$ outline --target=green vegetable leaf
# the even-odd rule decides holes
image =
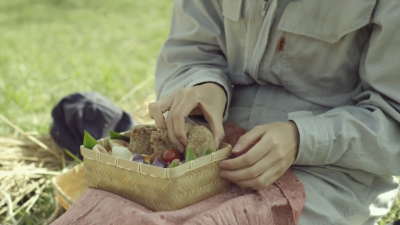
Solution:
[[[91,149],[96,145],[99,143],[85,130],[84,132],[84,136],[83,145],[85,148]]]
[[[173,168],[178,166],[179,165],[179,161],[180,160],[176,159],[174,160],[173,160],[169,167],[169,168]]]
[[[129,143],[130,142],[130,138],[128,137],[118,133],[110,130],[109,132],[110,134],[110,139],[116,139],[125,141]]]
[[[214,152],[213,150],[209,149],[207,149],[203,154],[203,156],[208,155]]]
[[[194,153],[192,149],[188,149],[186,152],[186,155],[185,162],[188,162],[196,159],[196,155]]]

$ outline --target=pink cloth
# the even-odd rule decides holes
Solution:
[[[261,191],[245,194],[237,187],[233,186],[231,191],[218,195],[180,210],[160,212],[154,212],[134,202],[125,199],[117,195],[100,190],[94,189],[88,189],[71,207],[65,214],[52,223],[52,225],[70,224],[79,225],[99,224],[116,225],[138,224],[154,225],[158,224],[171,225],[176,225],[180,224],[191,225],[199,224],[216,225],[293,225],[298,223],[306,198],[303,186],[292,171],[288,170],[280,179],[266,189]]]
[[[118,225],[133,224],[138,225],[142,224],[151,225],[161,224],[168,225],[177,225],[181,224],[188,225],[202,224],[213,225],[294,225],[298,223],[306,198],[304,187],[291,170],[288,170],[281,178],[264,190],[250,193],[244,193],[241,189],[234,185],[230,191],[213,197],[185,208],[179,210],[162,212],[154,212],[136,203],[111,193],[95,189],[88,189],[71,207],[65,214],[52,223],[52,225],[69,224],[79,225],[100,224]],[[226,137],[222,142],[231,144],[233,146],[243,134],[248,132],[244,129],[228,122],[225,126],[225,131]]]

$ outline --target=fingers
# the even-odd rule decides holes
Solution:
[[[149,113],[150,118],[154,119],[155,123],[157,128],[164,130],[166,129],[166,125],[164,116],[163,115],[163,110],[161,110],[156,104],[158,103],[150,103],[148,107]]]
[[[205,116],[205,117],[209,124],[214,138],[214,142],[217,150],[218,149],[221,142],[224,138],[225,137],[225,133],[223,125],[223,119],[221,115],[215,115],[213,116]]]
[[[177,107],[177,106],[179,103],[178,101],[174,101],[172,105],[169,113],[165,121],[166,121],[166,124],[169,138],[174,146],[181,152],[183,152],[185,147],[181,142],[182,141],[178,140],[175,134],[174,119],[173,121],[174,116],[173,113]]]
[[[224,170],[236,170],[250,167],[252,166],[261,159],[269,153],[278,144],[268,138],[263,138],[255,144],[251,149],[244,154],[235,158],[227,160],[224,161],[220,163],[220,168]],[[267,165],[263,165],[264,169]],[[249,133],[252,132],[251,130]]]
[[[267,154],[254,164],[254,165],[237,170],[224,170],[220,172],[220,176],[233,182],[237,182],[239,181],[252,179],[256,178],[271,167],[272,166],[270,158]]]
[[[278,171],[274,169],[273,169],[266,171],[258,177],[253,179],[245,180],[237,182],[236,183],[238,186],[246,188],[250,188],[254,190],[260,190],[264,189],[280,178],[284,173],[286,171]]]
[[[261,139],[264,134],[265,134],[266,130],[263,126],[258,126],[254,128],[249,132],[240,137],[240,138],[237,143],[232,150],[232,153],[235,154],[239,154],[247,150]]]
[[[188,101],[182,100],[184,101],[178,101],[180,102],[178,106],[172,111],[171,111],[173,123],[174,125],[174,133],[176,137],[177,141],[178,139],[185,147],[187,144],[187,137],[185,129],[185,118],[189,115],[192,110],[192,109],[196,107],[196,102],[192,101]]]
[[[260,176],[264,172],[269,170],[278,172],[283,172],[287,170],[283,165],[279,159],[280,158],[279,151],[269,151],[263,158],[258,161],[253,165],[242,169],[230,171],[228,170],[224,170],[220,172],[220,176],[231,181],[235,183],[242,181],[255,179]]]
[[[214,137],[214,141],[217,149],[224,136],[223,121],[223,106],[226,100],[225,95],[219,94],[224,91],[218,85],[204,85],[206,84],[194,87],[186,88],[176,91],[165,98],[154,103],[149,104],[149,114],[151,118],[155,120],[156,126],[160,129],[167,129],[171,141],[179,150],[183,151],[185,146],[187,143],[187,136],[185,130],[185,118],[190,115],[204,115],[209,124]],[[169,111],[169,113],[166,119],[164,118],[163,113]]]
[[[223,89],[220,85],[213,83],[208,83],[197,87],[199,90],[204,89],[204,93],[206,93],[206,97],[202,98],[198,98],[199,102],[199,108],[201,109],[202,113],[207,121],[209,125],[214,138],[214,142],[217,150],[222,140],[224,139],[225,135],[223,124],[223,113],[226,103],[226,97],[225,93]],[[218,103],[216,104],[210,104],[212,103]]]
[[[267,187],[278,179],[288,168],[284,162],[286,157],[276,139],[266,133],[258,143],[245,154],[233,159],[224,161],[226,164],[219,167],[224,168],[220,173],[220,176],[233,182],[242,187],[251,188],[255,190],[259,190]],[[255,154],[258,152],[264,152],[265,154],[259,158],[262,153]]]
[[[148,107],[149,114],[150,118],[154,119],[156,124],[156,127],[163,130],[167,129],[166,123],[164,118],[163,113],[169,110],[170,109],[175,98],[175,94],[174,93],[167,96],[167,97],[156,102],[150,103]]]

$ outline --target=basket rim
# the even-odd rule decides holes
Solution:
[[[208,165],[212,163],[217,163],[222,160],[227,159],[230,155],[232,147],[226,143],[221,143],[222,148],[208,155],[202,156],[196,159],[173,168],[162,168],[136,162],[117,157],[111,155],[93,151],[93,150],[86,148],[82,145],[80,147],[81,154],[84,158],[84,160],[93,160],[97,161],[101,163],[112,165],[124,169],[136,171],[140,173],[155,177],[158,177],[166,179],[171,178],[177,178],[191,171],[204,166]],[[103,146],[108,145],[109,136],[107,138],[98,139],[98,143]],[[129,135],[130,131],[120,133],[124,135]]]
[[[82,170],[84,166],[83,164],[79,164],[58,175],[53,177],[51,180],[52,185],[55,195],[64,200],[66,203],[70,205],[74,202],[71,197],[66,194],[62,188],[58,183],[58,179],[63,175],[72,172],[70,171],[74,171],[76,172]]]
[[[192,161],[183,164],[173,168],[162,168],[154,166],[136,162],[98,152],[85,148],[81,145],[81,153],[85,160],[93,160],[97,161],[101,163],[112,165],[124,169],[136,171],[145,174],[156,177],[165,178],[176,178],[181,176],[191,171],[202,167],[212,163],[216,163],[230,156],[231,149],[230,145],[229,145],[217,151],[205,156],[202,156]]]

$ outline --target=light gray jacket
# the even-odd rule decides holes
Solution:
[[[374,224],[379,217],[388,211],[398,190],[398,181],[391,175],[400,175],[400,0],[201,0],[175,0],[172,22],[169,36],[161,51],[156,70],[156,97],[161,98],[175,90],[205,82],[216,82],[224,87],[228,97],[228,110],[225,119],[249,129],[259,124],[291,120],[297,124],[300,135],[299,154],[292,168],[306,188],[307,202],[299,224]]]

